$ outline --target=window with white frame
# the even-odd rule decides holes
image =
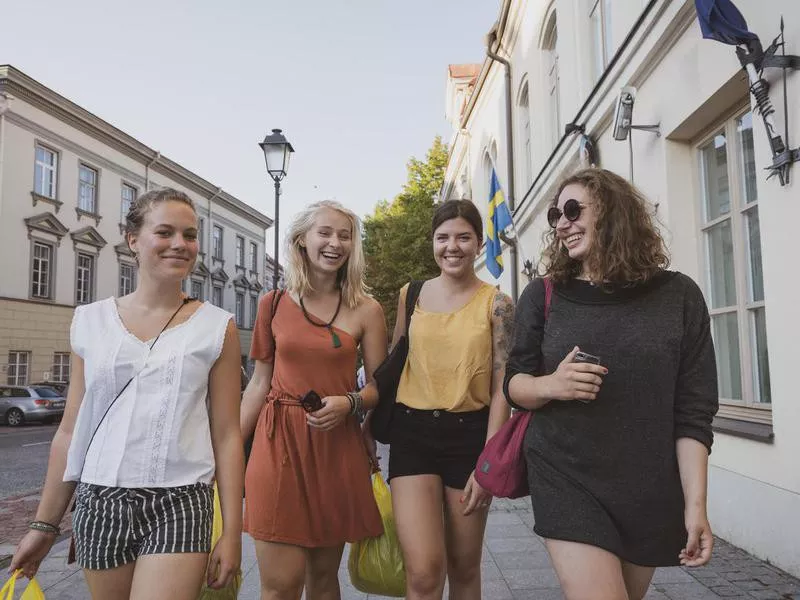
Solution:
[[[251,272],[256,273],[258,272],[258,245],[254,242],[250,242],[249,247],[249,260],[250,268]]]
[[[54,352],[51,380],[54,382],[65,383],[69,382],[70,364],[70,353],[66,352]]]
[[[236,267],[244,268],[245,264],[245,241],[242,236],[236,235]]]
[[[10,351],[8,356],[7,381],[8,385],[26,385],[28,381],[30,361],[30,352],[24,351]]]
[[[137,189],[134,187],[123,183],[121,189],[121,213],[120,222],[125,223],[128,212],[135,201],[137,197]]]
[[[531,173],[532,165],[531,140],[531,128],[529,100],[529,89],[527,81],[523,87],[519,97],[518,108],[521,136],[521,141],[523,153],[522,154],[524,161],[522,172],[524,179],[523,183],[526,188],[532,183]]]
[[[712,323],[712,333],[715,345],[721,402],[751,408],[771,408],[771,399],[758,204],[757,175],[753,143],[752,112],[747,112],[728,121],[698,147],[702,192],[702,231],[705,259],[705,287]]]
[[[94,277],[95,257],[89,254],[81,253],[77,253],[76,278],[76,304],[86,304],[93,302],[93,287]]]
[[[136,281],[136,269],[133,264],[125,262],[120,262],[119,267],[119,296],[121,297],[132,293],[135,287]]]
[[[56,199],[57,189],[58,161],[58,155],[55,151],[36,143],[35,152],[35,173],[34,192],[42,196],[52,199]]]
[[[215,306],[222,307],[223,299],[223,290],[221,286],[213,286],[212,293],[212,302]]]
[[[560,98],[560,82],[558,48],[558,35],[556,14],[554,12],[548,22],[544,40],[545,40],[543,49],[546,50],[547,61],[548,85],[550,110],[551,132],[551,140],[554,147],[556,146],[561,137]]]
[[[213,229],[212,250],[212,254],[213,258],[222,260],[223,256],[223,252],[222,248],[223,244],[223,228],[214,224]]]
[[[589,16],[591,32],[593,78],[596,82],[605,70],[610,61],[613,48],[611,38],[611,0],[589,0]]]
[[[252,330],[254,328],[257,312],[258,299],[257,296],[250,295],[250,301],[249,326]]]
[[[42,242],[36,241],[33,244],[33,256],[31,278],[31,296],[35,298],[44,299],[51,299],[53,263],[53,256],[54,250],[53,245]]]
[[[245,318],[244,314],[245,306],[245,294],[237,292],[235,299],[235,318],[237,327],[244,327]]]
[[[192,278],[191,283],[191,297],[195,298],[202,302],[204,300],[203,295],[203,282]]]
[[[96,214],[97,212],[97,189],[98,171],[86,165],[82,164],[79,167],[79,191],[78,208],[86,212]]]

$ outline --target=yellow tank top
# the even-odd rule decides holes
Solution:
[[[457,311],[449,313],[428,312],[417,306],[412,316],[410,326],[410,344],[408,358],[400,379],[396,401],[415,409],[428,410],[446,410],[454,412],[476,411],[488,406],[491,400],[492,348],[491,311],[497,288],[489,284],[483,284],[468,303]]]

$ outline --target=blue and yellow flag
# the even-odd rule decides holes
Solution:
[[[494,277],[498,279],[503,270],[503,263],[501,241],[499,237],[500,232],[513,224],[512,219],[506,203],[495,172],[493,167],[491,177],[487,219],[486,260],[487,267]]]

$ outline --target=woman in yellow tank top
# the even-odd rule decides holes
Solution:
[[[478,210],[469,200],[451,200],[438,207],[433,220],[433,253],[442,273],[424,283],[410,322],[410,349],[398,390],[392,425],[389,471],[395,517],[407,575],[407,599],[414,600],[441,599],[446,577],[451,599],[478,600],[481,596],[480,566],[483,537],[491,496],[474,481],[474,468],[484,444],[508,420],[510,410],[501,389],[513,321],[513,305],[510,298],[476,276],[473,265],[483,243],[482,220]],[[401,290],[393,343],[405,332],[405,288]]]

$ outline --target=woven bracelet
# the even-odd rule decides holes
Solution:
[[[61,531],[59,527],[43,521],[33,521],[28,524],[28,528],[34,530],[56,535],[60,535]]]

